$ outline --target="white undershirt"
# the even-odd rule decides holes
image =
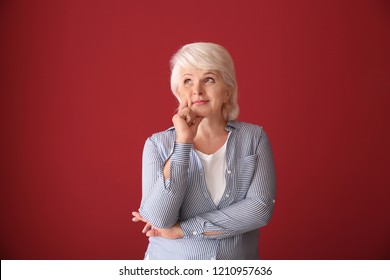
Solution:
[[[203,153],[197,150],[195,150],[201,161],[205,174],[205,178],[207,187],[210,195],[215,205],[218,205],[221,199],[226,187],[226,180],[225,176],[226,168],[226,152],[227,140],[224,145],[217,151],[213,154],[209,155]]]

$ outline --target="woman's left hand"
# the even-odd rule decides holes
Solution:
[[[146,236],[151,237],[158,237],[156,236],[172,239],[182,238],[184,235],[179,223],[177,223],[170,228],[156,228],[151,225],[148,221],[141,216],[139,212],[132,212],[133,218],[131,219],[135,222],[137,222],[141,221],[145,223],[145,225],[142,231]]]

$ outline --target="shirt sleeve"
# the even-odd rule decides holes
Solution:
[[[164,180],[163,171],[166,161],[162,159],[155,141],[150,137],[146,142],[144,148],[142,162],[142,198],[141,205],[139,210],[140,214],[154,226],[158,228],[168,228],[172,226],[177,222],[179,215],[179,210],[183,201],[187,186],[189,161],[190,153],[192,148],[192,144],[185,144],[175,143],[170,157],[171,161],[170,166],[170,180]]]
[[[273,156],[270,144],[267,136],[263,131],[256,150],[257,158],[255,171],[246,196],[243,200],[239,201],[221,209],[202,214],[181,222],[180,225],[184,233],[184,238],[189,238],[194,237],[219,239],[229,237],[263,227],[269,222],[273,212],[275,200],[276,180]],[[205,232],[215,232],[218,234],[208,235],[204,235]]]

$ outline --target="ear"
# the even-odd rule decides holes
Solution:
[[[229,88],[227,88],[224,100],[224,103],[226,103],[230,100],[231,94],[231,92]]]

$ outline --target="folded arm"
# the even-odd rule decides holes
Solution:
[[[135,221],[144,221],[146,225],[143,232],[148,236],[160,236],[168,238],[212,238],[219,239],[229,237],[256,229],[266,225],[270,220],[274,208],[275,198],[275,187],[276,183],[273,157],[270,145],[267,136],[263,133],[256,151],[257,159],[254,174],[245,198],[222,209],[201,214],[181,222],[177,223],[177,218],[171,220],[172,226],[163,230],[150,225],[159,224],[147,218],[143,212],[135,214]],[[152,217],[158,220],[159,216],[155,215]],[[159,215],[165,213],[165,207],[164,211],[160,211]],[[169,208],[174,213],[173,209]],[[179,198],[177,202],[179,205]],[[155,199],[158,199],[158,195]]]
[[[276,181],[273,156],[267,135],[263,132],[256,150],[257,159],[253,176],[247,193],[245,198],[224,208],[210,212],[201,214],[180,223],[185,238],[197,237],[208,238],[225,238],[253,230],[266,225],[269,221],[274,210]]]
[[[177,222],[179,215],[179,210],[182,204],[187,187],[189,160],[190,153],[192,148],[192,144],[183,144],[175,143],[173,150],[169,159],[164,161],[159,153],[155,142],[149,138],[145,144],[143,155],[142,184],[143,194],[141,204],[139,211],[142,217],[155,227],[160,228],[168,228],[172,226]],[[169,178],[164,179],[164,169],[166,164],[169,164]]]

